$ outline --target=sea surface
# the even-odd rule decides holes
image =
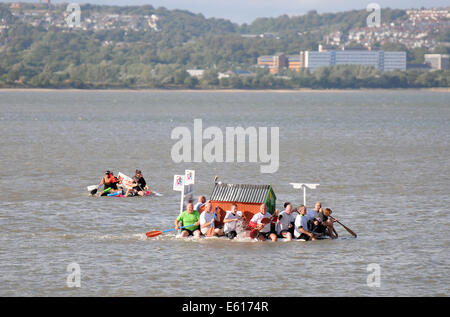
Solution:
[[[8,91],[0,91],[0,296],[331,296],[449,296],[450,292],[450,142],[450,93],[441,91],[390,91],[300,92],[78,91]],[[179,212],[180,194],[172,189],[173,174],[183,174],[185,169],[196,170],[195,195],[211,195],[215,175],[224,183],[271,184],[276,194],[279,209],[286,200],[297,205],[304,202],[302,193],[291,186],[290,182],[321,183],[316,190],[307,190],[307,204],[310,208],[317,201],[333,210],[333,215],[359,235],[355,239],[336,223],[339,239],[309,242],[256,242],[244,239],[230,241],[225,239],[182,240],[171,232],[152,239],[145,238],[146,231],[170,229]],[[202,119],[203,129],[216,126],[225,133],[226,127],[279,127],[279,169],[274,173],[265,174],[260,171],[261,162],[174,162],[170,153],[177,140],[171,138],[172,129],[184,126],[192,132],[195,118]],[[85,187],[98,183],[106,169],[132,176],[136,168],[140,169],[152,189],[164,195],[140,198],[91,197]],[[79,279],[72,279],[71,264],[80,267]],[[78,281],[80,287],[69,287]]]

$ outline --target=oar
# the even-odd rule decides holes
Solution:
[[[250,234],[250,238],[252,239],[256,238],[256,237],[258,234],[260,230],[263,230],[261,229],[265,227],[263,225],[263,227],[259,229],[255,229],[257,228],[251,230]],[[271,222],[271,217],[269,218],[263,218],[261,221],[262,224],[267,224]]]
[[[171,228],[173,229],[169,229],[162,231],[151,231],[146,233],[147,238],[154,237],[161,235],[163,233],[164,233],[176,230],[176,228]],[[181,227],[178,229],[183,229],[188,227],[195,226],[195,224],[191,224],[191,225]]]
[[[112,188],[110,187],[107,188],[100,193],[99,196],[101,196],[105,193],[109,193],[110,192]]]
[[[87,189],[90,193],[91,195],[95,195],[95,194],[97,191],[98,190],[97,185],[90,185],[92,186],[88,186]]]
[[[152,193],[156,196],[161,197],[159,196],[163,196],[164,195],[155,191],[151,190],[151,194]]]
[[[139,185],[138,186],[145,194],[143,195],[150,196],[152,194],[154,194],[156,196],[163,196],[163,195],[157,192],[150,189],[147,191]]]
[[[331,216],[329,216],[332,220],[336,220],[336,222],[337,222],[347,230],[347,232],[348,232],[353,236],[356,238],[357,237],[356,233],[355,233],[349,228],[340,222],[335,218]]]
[[[207,232],[206,236],[209,237],[210,237],[214,236],[215,232],[215,224],[214,226],[216,212],[218,208],[217,206],[215,209],[211,223],[211,225]]]

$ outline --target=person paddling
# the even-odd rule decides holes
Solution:
[[[259,231],[258,232],[257,238],[262,241],[264,241],[269,238],[273,241],[277,241],[277,234],[273,232],[271,232],[271,225],[270,220],[268,223],[264,224],[262,221],[263,218],[267,218],[270,219],[273,217],[267,211],[267,207],[265,204],[261,204],[260,207],[260,212],[256,213],[252,218],[249,223],[250,227],[255,229]]]
[[[133,178],[133,183],[132,188],[128,189],[125,195],[127,197],[133,194],[137,194],[140,196],[144,196],[147,190],[148,192],[149,188],[142,174],[141,170],[136,169],[135,174]]]
[[[317,217],[313,219],[312,228],[312,232],[315,234],[322,236],[327,235],[334,239],[338,238],[338,235],[332,224],[338,220],[334,218],[332,219],[330,218],[332,211],[330,208],[326,208],[319,212]]]
[[[200,220],[200,216],[199,212],[194,210],[192,202],[188,202],[186,211],[185,211],[179,215],[175,221],[175,226],[176,230],[179,230],[181,221],[182,226],[189,226],[188,228],[184,228],[181,233],[181,237],[186,238],[192,235],[195,238],[200,238],[201,233],[199,229]]]
[[[230,239],[234,239],[237,235],[237,225],[239,221],[242,221],[242,213],[237,211],[237,205],[233,203],[231,206],[231,210],[230,211],[226,211],[226,213],[223,223],[224,221],[224,234]]]
[[[298,208],[299,215],[296,217],[295,222],[294,235],[296,239],[301,239],[307,241],[312,240],[316,240],[316,238],[310,227],[309,216],[307,215],[307,211],[306,206],[302,205]]]
[[[201,233],[206,236],[208,232],[212,225],[213,221],[218,221],[219,219],[219,214],[212,211],[212,205],[210,201],[206,202],[204,211],[201,213],[200,218],[200,227]],[[214,235],[218,236],[222,236],[223,234],[223,229],[221,228],[216,228],[215,226],[214,231]],[[213,218],[214,216],[215,214],[215,218]]]
[[[99,193],[99,196],[104,196],[108,194],[108,192],[105,192],[105,189],[106,191],[109,187],[111,190],[112,191],[116,191],[118,190],[118,186],[119,180],[114,176],[113,172],[109,171],[106,171],[98,186],[98,189],[102,184],[104,187],[104,191],[102,192]]]
[[[279,238],[284,238],[288,241],[291,241],[293,236],[294,228],[295,217],[293,213],[293,209],[291,204],[289,202],[286,206],[285,204],[285,210],[281,212],[278,218],[277,227],[277,233]]]

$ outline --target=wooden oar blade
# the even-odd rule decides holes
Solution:
[[[256,229],[252,229],[250,232],[250,237],[251,239],[255,239],[257,236],[259,231]]]
[[[357,237],[356,233],[355,233],[349,228],[344,225],[342,225],[350,234],[356,238]]]
[[[330,218],[334,220],[338,223],[348,232],[353,236],[356,238],[357,237],[356,233],[355,233],[349,228],[333,217],[330,216]]]
[[[164,232],[160,231],[149,231],[151,232],[147,232],[146,235],[149,238],[158,236],[162,234]]]
[[[261,220],[262,225],[263,224],[267,224],[271,222],[271,218],[264,218],[262,219]]]
[[[207,237],[213,237],[215,233],[215,229],[212,225],[208,230],[206,234]]]

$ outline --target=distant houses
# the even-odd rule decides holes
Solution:
[[[205,72],[205,70],[203,69],[189,69],[185,71],[192,77],[201,78],[202,78]]]
[[[342,45],[346,45],[352,42],[356,43],[365,47],[370,47],[377,43],[383,44],[390,43],[396,43],[401,44],[410,49],[420,47],[424,47],[429,49],[433,49],[442,44],[433,36],[440,30],[444,30],[448,28],[448,22],[450,18],[450,12],[446,9],[418,9],[414,10],[406,10],[406,16],[398,19],[390,23],[383,23],[378,27],[370,26],[352,28],[348,32],[348,36],[344,42],[340,34],[334,32],[328,35],[325,40],[327,44]]]

